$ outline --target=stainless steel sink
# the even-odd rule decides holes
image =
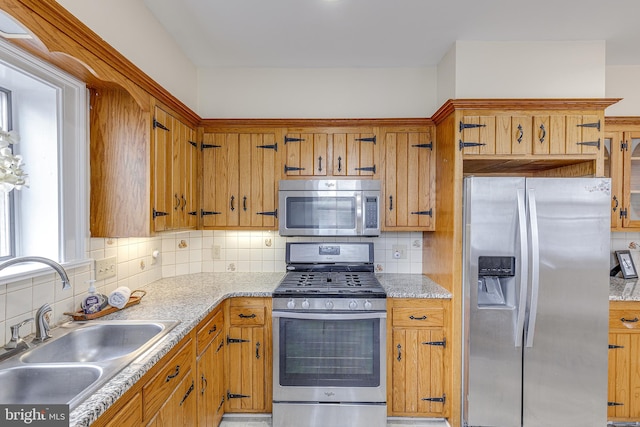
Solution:
[[[102,377],[103,371],[98,366],[44,365],[32,365],[30,366],[19,366],[0,370],[0,383],[4,386],[0,387],[0,401],[4,404],[40,403],[45,404],[67,404]]]
[[[71,411],[124,368],[141,357],[177,325],[179,321],[89,321],[85,322],[69,322],[51,330],[53,337],[44,343],[38,344],[22,353],[0,362],[0,404],[26,404],[67,403]]]
[[[79,327],[24,354],[21,359],[26,363],[92,362],[96,362],[118,358],[132,353],[149,343],[158,335],[167,329],[167,325],[159,322],[147,323],[133,323],[129,322],[125,324],[113,323],[89,324]]]

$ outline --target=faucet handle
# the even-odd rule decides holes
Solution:
[[[34,318],[30,318],[24,320],[18,324],[10,326],[11,334],[12,335],[10,340],[5,346],[6,349],[16,348],[18,343],[21,339],[19,335],[19,328],[30,322],[34,321]]]

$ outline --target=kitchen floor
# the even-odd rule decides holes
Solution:
[[[223,420],[220,425],[220,427],[271,427],[271,418],[268,416],[257,417],[235,416],[224,416]],[[423,427],[449,427],[449,425],[446,421],[441,419],[437,420],[423,419],[406,419],[390,418],[388,420],[387,427],[402,427],[406,426]]]

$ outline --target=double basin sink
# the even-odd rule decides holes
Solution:
[[[71,411],[123,369],[140,358],[176,326],[179,321],[92,321],[90,322],[68,322],[52,330],[52,338],[0,363],[0,404],[69,404]]]

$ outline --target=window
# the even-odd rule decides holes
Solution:
[[[0,86],[6,89],[3,93],[8,96],[0,111],[11,119],[11,127],[18,133],[20,140],[13,148],[14,152],[23,156],[25,172],[29,175],[29,187],[6,194],[0,193],[3,198],[1,231],[4,237],[6,226],[13,230],[9,251],[3,246],[1,255],[6,256],[13,251],[13,256],[34,255],[48,257],[69,266],[85,262],[88,235],[88,167],[87,92],[83,83],[52,66],[0,39]],[[2,270],[0,276],[13,275],[15,271]]]
[[[0,192],[0,261],[12,257],[14,253],[13,207],[13,196],[12,192],[8,193]],[[6,131],[12,130],[11,119],[11,94],[9,90],[0,87],[0,128]]]

